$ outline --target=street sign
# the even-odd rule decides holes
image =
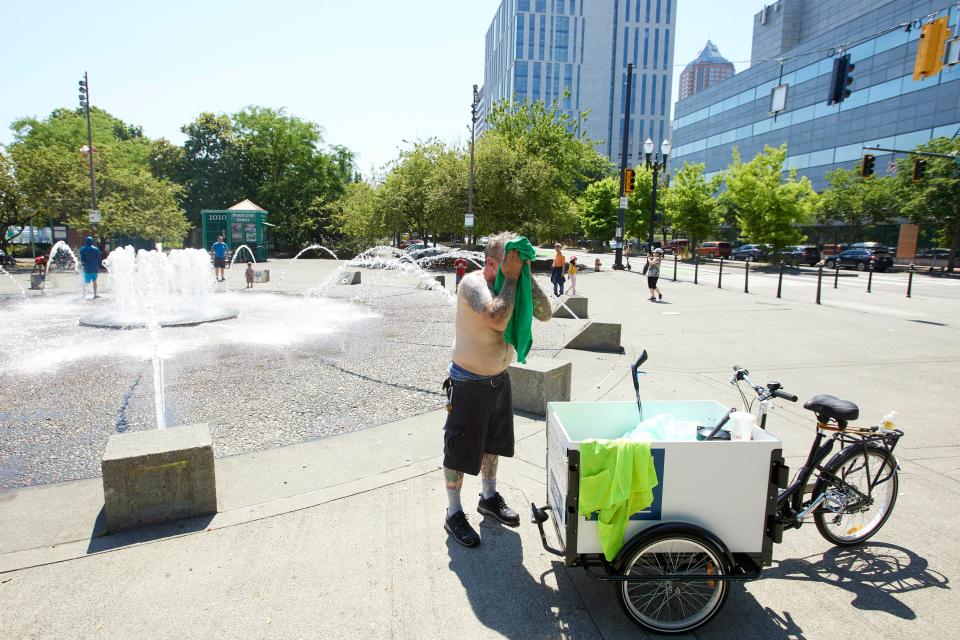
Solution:
[[[54,240],[67,240],[67,226],[53,226],[53,234]]]
[[[624,209],[628,208],[628,204],[629,198],[626,196],[621,196],[619,200],[619,207]]]
[[[897,169],[897,166],[895,161],[890,161],[888,164],[887,168],[887,172],[890,174],[895,174]]]
[[[475,217],[474,214],[465,214],[465,227],[473,227],[474,225],[474,221]]]
[[[610,243],[612,249],[622,249],[623,247],[623,242],[614,241]]]
[[[92,209],[89,212],[89,222],[92,224],[96,224],[100,223],[101,219],[101,214],[100,210]]]

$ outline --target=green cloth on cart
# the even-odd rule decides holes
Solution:
[[[598,533],[604,555],[608,561],[612,561],[623,546],[623,537],[630,516],[650,506],[654,500],[652,490],[659,484],[649,442],[639,442],[623,440],[601,440],[591,439],[580,442],[580,455],[579,516],[588,516],[598,511]]]
[[[524,262],[518,281],[513,312],[504,332],[505,342],[514,346],[520,363],[525,363],[528,354],[532,346],[532,330],[533,308],[531,274],[529,262]],[[506,243],[504,250],[504,258],[510,250],[516,250],[522,260],[528,261],[536,258],[536,251],[527,238],[520,236]],[[499,267],[493,290],[494,294],[498,295],[505,278],[502,271]]]

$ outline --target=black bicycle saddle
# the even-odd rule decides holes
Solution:
[[[828,394],[820,394],[810,399],[804,404],[804,408],[813,411],[820,419],[833,419],[841,423],[857,419],[859,414],[859,409],[857,405],[852,402],[840,399]]]

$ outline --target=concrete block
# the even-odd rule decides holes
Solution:
[[[433,277],[438,283],[439,281],[440,286],[445,288],[445,276],[443,275],[438,275]]]
[[[621,339],[621,325],[617,323],[588,322],[583,328],[564,348],[589,351],[622,352]]]
[[[105,524],[111,532],[144,525],[215,513],[217,509],[216,482],[211,437],[205,423],[157,430],[110,435],[102,460]]]
[[[584,296],[575,295],[569,297],[564,303],[565,306],[558,306],[553,314],[552,318],[567,318],[586,319],[588,316],[588,298]]]
[[[567,401],[571,400],[572,366],[570,362],[538,357],[530,357],[525,364],[513,363],[508,368],[511,382],[513,409],[539,415],[545,415],[548,401]]]
[[[429,277],[422,280],[418,286],[418,288],[430,290],[436,287],[436,284],[433,282],[439,283],[440,288],[445,288],[445,275],[434,275]]]
[[[36,290],[41,289],[44,279],[45,278],[43,274],[35,273],[30,275],[30,290]]]
[[[358,271],[344,271],[340,276],[339,283],[345,285],[357,285],[361,283],[361,273]]]
[[[262,270],[254,270],[254,283],[270,283],[270,271],[266,269]]]

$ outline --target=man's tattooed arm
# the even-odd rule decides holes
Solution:
[[[533,314],[538,320],[546,322],[551,319],[553,311],[548,296],[540,287],[536,278],[531,277],[533,304]]]
[[[461,287],[464,297],[471,309],[484,316],[493,328],[502,331],[506,328],[514,307],[517,285],[517,279],[505,279],[498,295],[494,296],[485,282],[480,277],[462,281]]]

